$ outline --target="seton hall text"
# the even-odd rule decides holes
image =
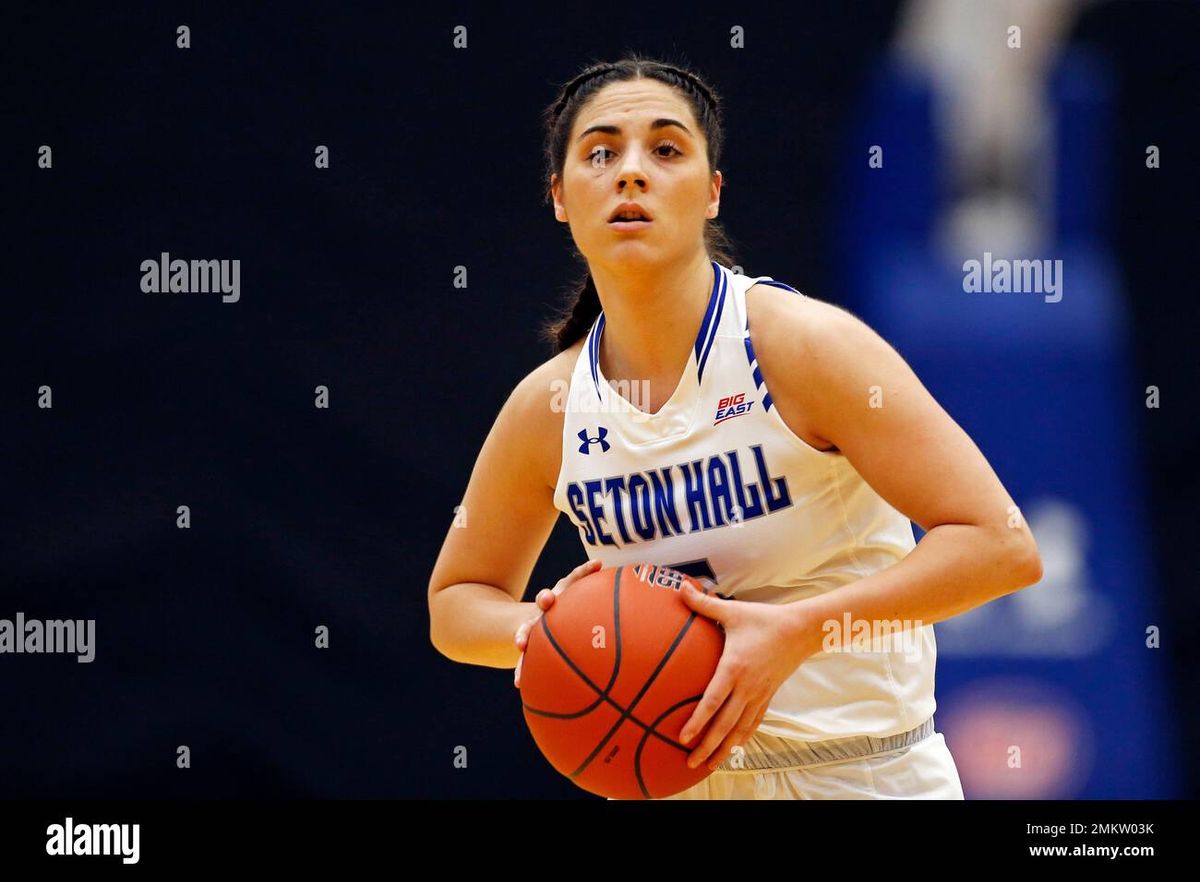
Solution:
[[[656,470],[568,483],[565,491],[573,519],[582,530],[586,544],[617,546],[711,529],[761,517],[793,505],[785,476],[771,477],[761,445],[751,445],[745,463],[736,450]]]

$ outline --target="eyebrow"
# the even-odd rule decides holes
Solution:
[[[582,132],[577,141],[581,141],[588,135],[594,132],[599,132],[616,135],[621,134],[621,130],[618,126],[612,125],[593,125]],[[650,126],[651,130],[655,130],[671,126],[675,126],[680,128],[690,136],[692,135],[689,129],[681,122],[677,120],[669,118],[660,118],[655,120]]]

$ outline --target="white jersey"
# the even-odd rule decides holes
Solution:
[[[605,314],[594,321],[574,369],[565,405],[562,462],[554,496],[555,505],[577,526],[588,557],[609,567],[646,562],[713,579],[718,594],[750,602],[787,603],[832,590],[894,564],[916,547],[911,522],[881,498],[838,451],[822,452],[792,433],[774,407],[751,342],[744,293],[759,281],[806,296],[767,276],[747,277],[713,261],[714,284],[704,318],[678,387],[658,413],[650,414],[636,407],[604,378],[597,361]],[[925,625],[886,645],[889,651],[823,651],[807,659],[776,692],[758,732],[808,742],[861,735],[883,737],[918,727],[934,714],[935,645],[932,625]],[[848,646],[865,625],[846,621],[837,624]],[[625,394],[638,401],[636,385]]]

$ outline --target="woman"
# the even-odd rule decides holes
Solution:
[[[566,86],[546,112],[548,191],[558,221],[566,223],[588,269],[569,314],[547,330],[560,351],[517,384],[484,443],[462,502],[468,526],[450,529],[429,583],[432,642],[455,661],[515,669],[516,684],[529,629],[568,584],[597,569],[644,561],[671,565],[709,581],[714,591],[685,593],[685,602],[722,625],[727,640],[716,674],[681,735],[693,763],[718,769],[679,798],[963,798],[959,777],[942,735],[934,730],[934,623],[1036,582],[1042,577],[1038,548],[1008,494],[978,449],[932,398],[897,352],[855,316],[776,281],[735,273],[717,217],[723,178],[717,167],[723,135],[718,97],[695,73],[635,55],[587,68]],[[560,511],[577,525],[590,561],[523,603],[528,578]],[[917,545],[910,520],[927,532]]]

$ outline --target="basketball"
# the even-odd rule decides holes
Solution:
[[[686,580],[708,594],[704,586],[690,576],[668,567],[642,564],[601,569],[569,585],[530,631],[522,665],[520,690],[524,716],[536,744],[552,766],[584,790],[615,799],[649,799],[670,796],[696,784],[711,774],[706,765],[688,769],[686,759],[700,737],[688,748],[678,741],[680,731],[695,709],[716,670],[724,644],[724,633],[715,622],[691,610],[678,595]]]

